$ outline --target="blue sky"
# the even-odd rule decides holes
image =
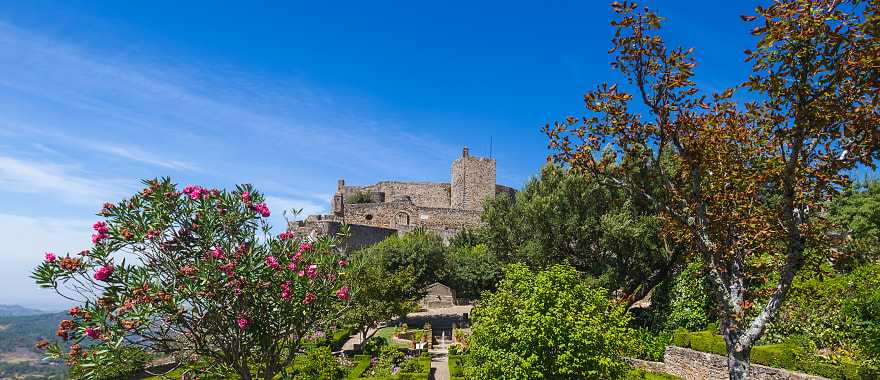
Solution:
[[[0,243],[0,301],[51,310],[65,306],[57,296],[36,288],[27,276],[45,251],[76,252],[88,246],[90,227],[101,204],[134,192],[142,178],[171,175],[178,183],[222,187],[251,182],[269,195],[269,205],[278,216],[281,209],[304,208],[307,213],[325,211],[339,177],[350,183],[369,183],[384,179],[448,181],[450,163],[466,144],[476,155],[486,155],[492,137],[500,183],[518,187],[542,165],[547,154],[542,124],[582,111],[582,93],[599,83],[618,80],[608,65],[612,14],[605,1],[479,2],[246,2],[153,2],[145,9],[132,2],[32,1],[0,2]],[[745,76],[748,70],[741,53],[754,41],[738,17],[755,6],[746,2],[712,1],[708,2],[658,1],[649,4],[668,19],[666,34],[669,41],[697,48],[699,81],[707,89],[726,88]]]

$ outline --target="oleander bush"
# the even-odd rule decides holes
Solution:
[[[95,378],[100,370],[126,356],[119,353],[134,346],[148,347],[150,351],[182,360],[207,359],[215,363],[208,368],[230,368],[244,380],[254,377],[270,378],[293,363],[305,338],[319,330],[325,331],[347,305],[350,295],[345,273],[348,262],[337,249],[337,237],[325,236],[312,241],[287,231],[277,236],[272,235],[266,218],[271,214],[263,196],[250,185],[242,185],[231,191],[188,186],[179,191],[169,178],[145,181],[146,188],[133,196],[117,203],[106,203],[99,214],[102,218],[93,225],[92,246],[78,253],[59,255],[48,253],[32,275],[40,287],[51,289],[80,304],[69,310],[70,319],[62,320],[57,331],[58,337],[71,343],[67,351],[57,344],[48,345],[48,357],[61,358],[83,369],[83,377]]]

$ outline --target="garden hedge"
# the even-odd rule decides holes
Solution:
[[[384,380],[425,380],[429,378],[430,372],[430,364],[431,360],[430,355],[424,354],[419,357],[411,359],[418,362],[421,370],[418,372],[402,372],[393,376],[385,377],[364,377],[364,373],[369,369],[371,358],[369,355],[355,355],[352,359],[356,364],[347,377],[347,379],[361,379]]]
[[[855,380],[871,380],[880,379],[880,375],[873,369],[860,366],[856,363],[848,362],[831,362],[826,359],[806,350],[794,342],[787,342],[778,344],[753,346],[750,357],[751,363],[772,367],[802,372],[834,379]],[[693,349],[697,351],[706,352],[726,356],[726,346],[722,337],[711,331],[689,332],[685,330],[676,330],[673,334],[672,344],[676,346]]]
[[[464,357],[459,355],[448,355],[448,367],[450,375],[451,380],[465,380],[464,371]]]

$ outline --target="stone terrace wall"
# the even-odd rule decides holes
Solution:
[[[727,367],[727,358],[716,354],[705,353],[681,347],[667,346],[664,355],[664,362],[655,362],[633,359],[627,359],[628,364],[634,367],[653,372],[663,372],[677,376],[687,380],[728,380]],[[750,378],[758,380],[822,380],[827,378],[786,370],[751,364],[750,369]]]

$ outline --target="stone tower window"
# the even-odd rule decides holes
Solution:
[[[370,221],[373,219],[373,215],[372,214],[368,214],[366,215],[365,216],[365,220]]]
[[[404,226],[409,225],[410,221],[409,215],[407,213],[401,212],[397,214],[397,218],[396,219],[397,225],[402,225]]]

